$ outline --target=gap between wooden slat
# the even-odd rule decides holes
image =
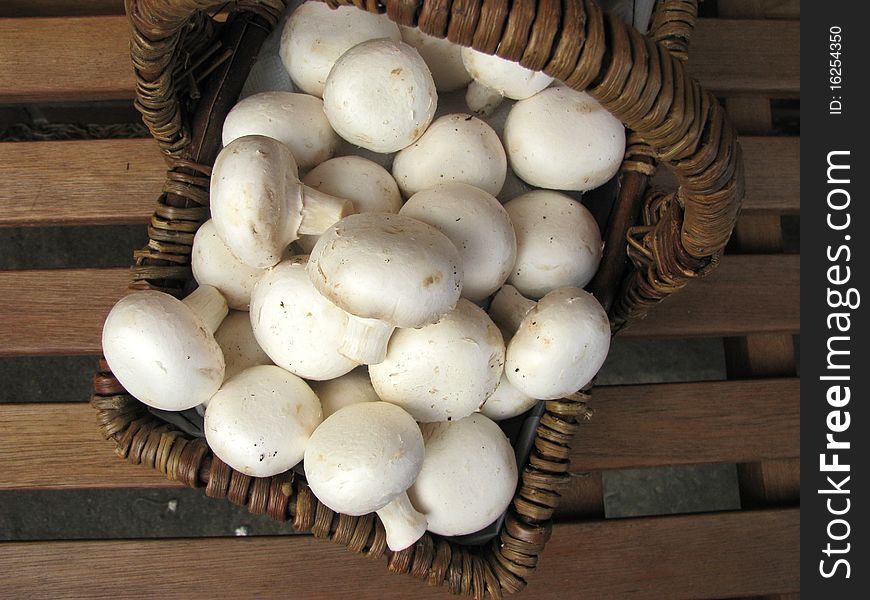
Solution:
[[[0,19],[0,56],[4,56],[4,69],[0,70],[0,103],[133,98],[135,86],[129,54],[128,31],[125,16],[100,16],[35,19]],[[727,93],[762,94],[797,96],[799,89],[799,23],[786,21],[735,21],[723,19],[699,19],[693,36],[689,72],[711,91]]]
[[[0,18],[19,17],[50,17],[73,16],[109,15],[124,15],[124,0],[4,0],[0,5]]]
[[[583,423],[572,445],[572,470],[576,473],[605,469],[697,463],[734,462],[791,456],[796,450],[800,408],[789,401],[798,393],[798,379],[772,379],[766,380],[600,387],[594,390],[592,407],[599,409],[593,420]],[[0,429],[9,433],[0,438],[0,489],[44,489],[144,487],[170,487],[175,485],[153,469],[129,463],[113,455],[113,444],[101,438],[97,427],[95,410],[85,403],[16,404],[0,404]],[[568,495],[583,495],[582,490],[573,490]]]
[[[285,596],[289,590],[295,600],[368,599],[443,599],[449,597],[447,590],[429,587],[425,582],[389,573],[384,560],[372,561],[327,541],[307,536],[157,540],[7,543],[0,559],[8,596],[33,598],[117,596],[122,585],[121,594],[169,599],[200,595],[216,599]],[[694,515],[558,525],[522,598],[530,600],[562,600],[569,597],[652,599],[751,596],[778,590],[796,591],[799,587],[799,512],[792,510]],[[192,579],[190,568],[209,576]]]

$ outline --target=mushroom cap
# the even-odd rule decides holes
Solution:
[[[323,410],[323,417],[327,418],[345,406],[362,402],[377,402],[381,400],[377,395],[371,383],[367,369],[363,367],[359,367],[346,374],[334,379],[322,381],[311,381],[310,385],[320,399]]]
[[[219,388],[224,378],[225,364],[221,349],[203,322],[182,301],[162,292],[149,290],[133,292],[118,301],[107,316],[102,333],[102,350],[113,374],[127,391],[143,403],[158,409],[174,411],[186,410],[207,401]]]
[[[238,138],[223,148],[216,158],[210,184],[210,209],[217,233],[234,255],[250,266],[260,268],[270,267],[279,261],[287,245],[296,238],[302,218],[302,193],[294,157],[286,145],[269,137],[254,135]]]
[[[414,484],[407,493],[414,507],[427,517],[429,531],[443,535],[462,535],[479,531],[494,521],[506,510],[515,493],[518,477],[515,455],[509,441],[498,425],[483,415],[476,413],[454,422],[430,423],[421,426],[425,447],[425,457],[422,468]]]
[[[503,420],[517,416],[526,412],[535,406],[540,401],[524,394],[512,385],[503,372],[497,388],[489,397],[479,411],[494,421]]]
[[[455,309],[436,323],[417,329],[398,329],[391,336],[385,361],[369,367],[372,384],[379,397],[408,411],[417,421],[426,422],[457,420],[469,415],[479,408],[497,387],[504,365],[504,343],[501,333],[483,310],[467,300],[460,299]]]
[[[623,125],[588,94],[563,86],[556,86],[514,104],[508,116],[504,131],[504,141],[512,169],[521,179],[534,186],[553,189],[587,191],[602,185],[617,173],[623,159],[625,150],[625,130]]]
[[[245,311],[231,310],[213,336],[223,352],[226,366],[225,373],[225,379],[229,379],[240,372],[253,366],[273,364],[271,360],[258,344],[254,335],[249,314]]]
[[[356,45],[339,58],[330,72],[323,92],[324,108],[327,117],[334,130],[347,141],[376,152],[394,152],[408,146],[420,137],[432,121],[437,105],[437,96],[435,86],[427,66],[416,50],[407,44],[379,38]]]
[[[386,16],[360,11],[354,7],[342,6],[334,10],[324,3],[310,1],[299,6],[288,19],[282,34],[280,46],[280,57],[294,83],[307,94],[321,97],[328,76],[335,62],[354,45],[371,39],[388,38],[397,41],[402,39],[397,25]]]
[[[430,70],[438,92],[450,92],[464,87],[473,79],[466,70],[461,57],[461,47],[443,38],[439,38],[426,34],[417,28],[400,26],[401,35],[404,42],[416,48]]]
[[[204,428],[208,445],[223,462],[246,475],[254,477],[268,477],[288,470],[301,461],[309,438],[322,419],[320,402],[309,386],[300,378],[276,366],[263,365],[252,367],[227,380],[210,401],[206,410]]]
[[[260,346],[277,365],[305,379],[322,380],[335,378],[351,371],[357,364],[339,353],[338,349],[342,341],[347,318],[345,313],[318,293],[306,273],[306,257],[292,257],[269,270],[256,285],[252,294],[250,317],[255,337]]]
[[[504,205],[516,232],[517,246],[516,262],[507,281],[529,298],[540,298],[553,289],[569,286],[584,287],[596,273],[602,257],[603,244],[599,228],[592,214],[580,203],[564,194],[548,190],[536,190],[515,198]]]
[[[336,197],[348,199],[352,202],[357,213],[371,212],[396,214],[402,206],[402,197],[398,187],[391,174],[379,164],[359,156],[342,156],[325,161],[307,173],[302,181],[305,185]],[[297,242],[306,252],[310,252],[319,237],[318,235],[302,235]]]
[[[248,311],[252,289],[261,276],[265,273],[264,269],[249,266],[237,258],[218,235],[214,222],[210,219],[201,225],[194,238],[191,256],[191,265],[194,278],[199,284],[206,284],[217,288],[226,299],[230,308],[242,311]]]
[[[401,209],[400,214],[417,219],[435,227],[447,236],[458,250],[463,266],[462,296],[474,302],[482,301],[502,286],[512,271],[517,254],[517,242],[515,232],[507,212],[494,196],[478,188],[462,183],[447,183],[415,193]]]
[[[317,290],[330,301],[355,316],[381,320],[400,327],[418,327],[438,320],[455,306],[461,292],[462,272],[461,259],[455,247],[447,237],[432,226],[402,215],[364,213],[349,216],[336,223],[323,234],[310,254],[307,271]]]
[[[442,183],[459,182],[470,184],[495,196],[499,193],[505,181],[507,162],[505,151],[497,134],[486,122],[467,114],[462,113],[442,116],[433,122],[420,139],[399,152],[394,159],[392,173],[405,197]]]
[[[531,97],[547,87],[553,82],[553,78],[541,72],[537,72],[523,67],[519,63],[464,47],[461,51],[461,56],[467,72],[478,82],[499,92],[505,97],[513,99],[523,99]]]
[[[363,402],[342,408],[323,421],[311,437],[305,450],[304,465],[306,478],[311,490],[320,501],[332,510],[353,516],[366,514],[384,507],[413,483],[422,465],[424,453],[423,439],[419,428],[411,416],[397,406],[384,402]]]
[[[227,145],[235,139],[248,135],[262,135],[279,140],[289,148],[300,168],[309,169],[323,162],[332,156],[339,142],[338,136],[332,129],[323,111],[322,99],[305,94],[276,91],[256,94],[243,99],[232,108],[225,119],[222,132],[223,145]]]
[[[601,368],[609,350],[611,335],[610,325],[606,312],[591,294],[579,288],[568,287],[549,292],[523,319],[519,328],[507,346],[505,372],[509,382],[521,392],[531,397],[548,400],[561,398],[576,392],[586,386]]]

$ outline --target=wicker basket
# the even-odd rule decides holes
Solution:
[[[609,311],[614,332],[657,302],[713,268],[734,227],[743,191],[741,154],[733,131],[716,99],[687,77],[683,62],[697,7],[696,0],[659,0],[650,35],[644,36],[605,13],[591,0],[330,0],[330,5],[353,4],[362,9],[387,13],[394,21],[475,49],[521,62],[593,95],[631,130],[617,203],[608,210],[605,256],[598,274],[589,287]],[[550,535],[552,518],[569,468],[569,445],[586,411],[586,394],[547,403],[514,500],[496,540],[477,548],[458,545],[428,533],[412,547],[396,553],[387,550],[383,527],[373,514],[357,518],[335,513],[315,499],[302,478],[291,471],[269,478],[252,478],[235,471],[213,455],[202,438],[190,436],[152,415],[122,388],[103,362],[95,377],[93,401],[104,436],[114,442],[118,453],[133,463],[144,464],[192,487],[204,487],[207,495],[247,506],[252,513],[292,520],[294,527],[375,557],[387,555],[389,568],[479,599],[521,591]],[[132,55],[137,77],[137,106],[170,165],[167,180],[149,225],[149,245],[135,253],[131,289],[156,289],[180,296],[192,279],[189,262],[194,233],[207,216],[210,167],[219,149],[222,120],[236,100],[258,49],[284,10],[284,0],[127,0],[127,13],[132,26]],[[658,160],[676,173],[680,186],[676,192],[643,192]],[[209,12],[228,11],[216,18]]]

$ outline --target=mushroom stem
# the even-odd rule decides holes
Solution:
[[[298,229],[298,234],[311,235],[317,235],[321,234],[332,225],[343,218],[356,212],[351,201],[330,195],[311,187],[300,184],[302,201],[302,219]]]
[[[428,525],[426,518],[413,507],[406,492],[402,492],[388,504],[376,511],[386,531],[387,544],[390,550],[399,551],[409,547],[422,537]]]
[[[520,294],[513,285],[505,284],[494,297],[490,305],[489,314],[494,323],[499,327],[505,340],[511,339],[518,329],[524,317],[535,307],[536,303]]]
[[[502,102],[504,97],[499,91],[473,79],[469,84],[466,93],[466,104],[470,110],[479,116],[490,116]]]
[[[193,292],[183,299],[183,303],[201,320],[203,324],[210,334],[214,334],[228,313],[228,306],[226,301],[222,294],[214,287],[209,285],[200,285]]]
[[[338,352],[353,361],[363,364],[377,364],[383,362],[386,355],[388,342],[395,328],[392,324],[380,320],[355,316],[348,313],[348,319],[343,339]]]

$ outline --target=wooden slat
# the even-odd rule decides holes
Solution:
[[[0,20],[0,54],[3,58],[3,67],[0,71],[0,103],[115,99],[132,97],[135,85],[129,53],[129,34],[126,18],[117,16],[5,19]]]
[[[792,378],[658,385],[601,387],[593,390],[593,418],[583,424],[572,445],[572,471],[579,472],[608,469],[698,463],[729,463],[796,456],[799,452],[799,379]]]
[[[696,281],[655,308],[647,318],[633,323],[619,335],[630,337],[671,337],[739,335],[751,332],[797,332],[799,328],[799,257],[787,255],[760,256],[750,255],[725,256],[719,268],[707,278]],[[127,268],[107,269],[74,269],[0,272],[0,296],[5,300],[0,306],[0,356],[18,355],[99,354],[102,322],[112,305],[125,294],[129,276]]]
[[[721,18],[754,18],[777,19],[800,19],[800,0],[717,0],[717,15]]]
[[[797,97],[800,90],[800,24],[796,21],[733,20],[726,19],[699,19],[693,35],[688,69],[691,75],[697,78],[705,88],[718,94],[761,94],[773,97]]]
[[[129,279],[129,270],[124,268],[107,269],[83,269],[8,271],[0,272],[0,347],[0,355],[48,355],[99,354],[102,324],[109,310],[119,298],[125,295]]]
[[[0,557],[5,593],[11,597],[44,598],[69,597],[126,597],[187,598],[197,594],[216,599],[292,597],[297,600],[316,599],[377,598],[381,600],[449,598],[446,588],[433,588],[406,575],[389,574],[384,560],[372,561],[331,543],[308,536],[283,537],[19,543],[7,543]],[[799,511],[783,510],[575,523],[557,526],[543,556],[522,597],[529,600],[562,600],[569,597],[650,599],[752,596],[774,591],[797,591],[799,586]],[[208,577],[193,580],[191,568]]]
[[[0,196],[0,226],[34,226],[123,223],[147,223],[164,180],[166,165],[156,143],[150,139],[109,140],[0,143],[0,180],[6,181],[6,188]]]
[[[0,102],[112,99],[133,97],[134,83],[129,57],[127,25],[124,16],[0,20],[0,56],[4,56],[4,68],[0,73]],[[799,24],[787,21],[748,21],[717,19],[699,19],[692,41],[690,72],[712,91],[723,93],[761,93],[779,96],[797,96],[799,89]]]
[[[583,425],[573,444],[572,471],[578,473],[603,469],[713,462],[734,462],[793,456],[798,451],[799,393],[798,379],[768,379],[770,380],[599,387],[593,393],[594,418]],[[151,469],[130,465],[114,456],[111,443],[102,440],[98,434],[94,410],[86,403],[0,404],[0,427],[8,433],[0,438],[0,489],[31,488],[66,488],[164,486],[172,485]]]
[[[0,5],[0,18],[15,17],[46,17],[69,16],[107,15],[124,15],[124,0],[4,0]]]
[[[632,322],[620,335],[628,337],[666,337],[743,335],[755,332],[776,332],[795,333],[799,331],[800,311],[800,261],[797,255],[735,255],[724,257],[716,270],[705,278],[696,280],[652,309],[646,318]]]

